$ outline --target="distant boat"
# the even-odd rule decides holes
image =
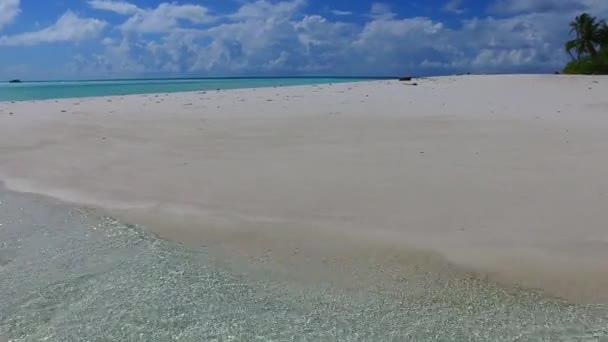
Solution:
[[[9,83],[21,83],[22,81],[18,79],[13,79],[15,80],[10,80]]]

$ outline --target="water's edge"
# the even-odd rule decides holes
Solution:
[[[139,226],[123,224],[94,210],[80,208],[38,195],[14,193],[0,188],[0,327],[0,336],[5,335],[15,341],[41,341],[123,340],[140,341],[263,340],[267,341],[320,340],[374,340],[393,341],[416,340],[510,341],[515,340],[597,340],[608,337],[608,308],[604,306],[573,305],[526,290],[508,291],[484,279],[446,276],[445,272],[430,273],[426,270],[396,278],[392,287],[379,286],[363,291],[346,291],[318,286],[291,286],[283,281],[272,279],[272,273],[248,275],[215,258],[206,247],[188,248],[174,242],[162,240]],[[254,271],[256,264],[264,260],[250,260]]]
[[[386,78],[325,77],[299,78],[232,78],[198,79],[129,80],[87,81],[45,82],[28,82],[13,84],[0,84],[0,102],[7,101],[48,100],[56,99],[79,98],[133,95],[147,95],[152,94],[220,90],[277,87],[311,85],[322,85],[327,84],[381,80]]]

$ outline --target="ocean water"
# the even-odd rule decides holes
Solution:
[[[228,89],[302,85],[337,83],[344,82],[352,82],[379,79],[377,78],[361,78],[296,77],[292,78],[219,78],[197,79],[167,79],[87,81],[60,81],[38,82],[8,83],[0,83],[0,101],[42,100],[47,99],[123,95],[155,93],[163,93]]]
[[[0,341],[170,341],[608,341],[608,308],[604,306],[574,305],[524,290],[506,291],[487,281],[469,278],[440,281],[433,274],[423,274],[421,278],[404,280],[399,290],[389,292],[373,289],[365,294],[289,287],[265,277],[251,277],[215,261],[206,247],[188,248],[173,242],[161,240],[141,227],[125,224],[87,209],[73,207],[54,200],[33,195],[13,193],[0,189]]]

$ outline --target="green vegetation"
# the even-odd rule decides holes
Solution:
[[[608,26],[604,20],[600,20],[586,13],[583,13],[575,18],[570,24],[571,34],[575,34],[576,38],[566,42],[565,49],[572,58],[563,71],[566,74],[608,74]]]

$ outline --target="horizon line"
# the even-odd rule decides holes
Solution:
[[[60,79],[38,80],[16,79],[11,79],[24,83],[49,82],[95,82],[130,81],[144,81],[149,80],[153,81],[155,80],[160,81],[167,80],[165,81],[178,80],[211,80],[218,79],[216,80],[243,79],[316,79],[328,78],[339,79],[395,79],[400,77],[398,76],[372,76],[368,75],[362,76],[346,76],[324,75],[318,76],[223,76],[201,77],[157,77],[125,78],[110,78],[88,79]],[[12,80],[6,80],[3,82],[9,82]]]

